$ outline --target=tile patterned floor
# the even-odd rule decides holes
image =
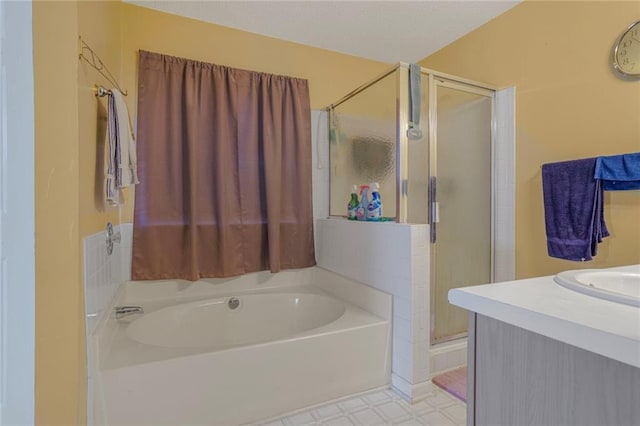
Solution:
[[[466,406],[463,402],[448,394],[433,384],[431,392],[427,398],[413,405],[408,403],[390,389],[374,391],[311,408],[305,411],[299,411],[274,419],[270,419],[265,423],[259,423],[260,426],[299,426],[312,425],[335,426],[363,426],[386,425],[419,426],[464,426],[466,421]]]

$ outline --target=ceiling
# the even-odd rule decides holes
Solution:
[[[521,0],[498,1],[486,0],[358,1],[236,1],[192,1],[124,0],[130,3],[158,10],[259,34],[387,63],[404,62],[417,62],[518,4]]]

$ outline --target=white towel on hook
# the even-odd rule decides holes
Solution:
[[[116,89],[111,89],[111,94],[108,100],[108,121],[109,149],[108,166],[106,184],[106,199],[109,204],[116,205],[120,202],[118,189],[139,183],[137,173],[137,164],[135,140],[131,129],[128,112],[122,93]]]

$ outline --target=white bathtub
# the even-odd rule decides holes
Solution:
[[[272,274],[264,272],[231,279],[202,280],[197,282],[173,281],[126,283],[117,296],[115,305],[140,305],[146,312],[117,322],[112,314],[99,325],[94,338],[98,381],[94,407],[96,424],[125,425],[186,425],[190,424],[229,425],[253,422],[310,405],[388,384],[390,380],[390,340],[391,296],[318,268]],[[234,310],[228,302],[239,302]]]

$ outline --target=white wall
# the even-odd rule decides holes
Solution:
[[[516,152],[515,137],[515,105],[516,87],[511,87],[496,91],[495,109],[496,119],[496,124],[494,152],[494,211],[493,225],[495,230],[494,239],[494,282],[515,280],[515,156]]]
[[[1,243],[1,254],[0,273],[2,286],[0,301],[1,326],[0,399],[0,424],[34,424],[35,279],[34,132],[34,103],[32,37],[32,5],[30,1],[17,2],[3,1],[0,6],[0,136],[2,145],[0,157]]]

